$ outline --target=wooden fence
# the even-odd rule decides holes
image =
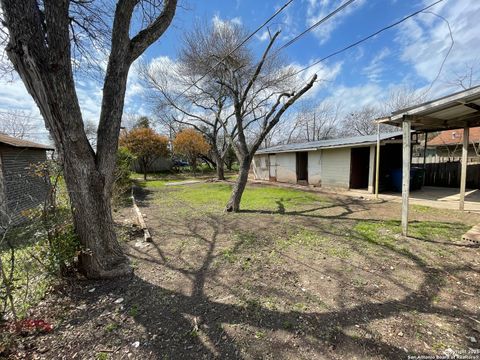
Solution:
[[[458,160],[454,162],[434,163],[427,163],[425,169],[426,170],[425,177],[425,186],[453,187],[460,188],[461,164]],[[466,187],[469,189],[476,189],[480,188],[480,164],[469,164],[467,167],[467,174]]]

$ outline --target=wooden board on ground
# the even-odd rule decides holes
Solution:
[[[462,236],[462,240],[466,240],[471,241],[475,243],[480,244],[480,225],[477,225],[475,226]]]

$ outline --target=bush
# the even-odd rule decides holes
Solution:
[[[116,167],[114,175],[115,177],[115,181],[113,187],[112,201],[117,205],[123,199],[123,195],[130,189],[131,185],[131,166],[134,160],[135,160],[135,156],[125,147],[119,147],[117,154],[117,160]]]

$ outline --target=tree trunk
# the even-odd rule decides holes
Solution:
[[[192,158],[190,163],[191,165],[191,169],[193,173],[193,176],[196,177],[196,172],[197,162],[196,158]]]
[[[225,212],[238,212],[240,209],[240,204],[243,193],[247,184],[251,161],[251,156],[246,156],[245,158],[240,160],[240,165],[239,174],[236,182],[233,188],[231,196],[225,208]]]
[[[147,166],[145,162],[143,162],[142,165],[143,173],[144,177],[144,181],[147,181]]]
[[[225,180],[224,169],[224,161],[220,157],[216,157],[216,167],[217,179],[220,180]]]
[[[65,179],[71,201],[75,231],[83,248],[79,257],[79,269],[87,278],[108,278],[130,274],[132,270],[117,240],[111,209],[110,192],[110,186],[105,183],[105,178],[95,167],[92,163],[86,160],[82,163],[69,161],[69,156],[64,159],[65,172]]]
[[[0,0],[2,11],[2,23],[8,30],[8,43],[5,49],[8,57],[37,105],[56,146],[58,157],[63,161],[65,178],[71,202],[75,231],[83,247],[80,257],[81,270],[90,278],[108,278],[131,273],[131,268],[117,241],[111,210],[111,196],[121,120],[124,104],[127,79],[130,66],[151,44],[161,36],[170,24],[175,13],[177,0],[164,1],[164,8],[149,26],[131,38],[129,32],[131,20],[138,1],[119,1],[116,6],[111,35],[111,48],[104,82],[101,112],[98,130],[97,153],[92,149],[85,134],[72,68],[71,35],[72,18],[69,13],[70,1],[32,1]]]

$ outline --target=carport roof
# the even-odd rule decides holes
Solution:
[[[312,151],[329,148],[333,148],[348,147],[362,145],[369,145],[376,144],[377,138],[377,134],[374,135],[360,136],[345,138],[325,140],[303,143],[290,144],[274,146],[269,148],[262,149],[257,151],[256,154],[265,154],[280,153],[302,151]],[[402,132],[394,132],[388,133],[380,134],[380,140],[383,141],[398,138],[402,136]]]
[[[411,128],[415,130],[436,131],[462,128],[467,126],[470,127],[480,126],[480,85],[472,88],[414,106],[401,110],[393,112],[389,117],[378,119],[379,122],[396,126],[400,126],[406,117],[411,121]]]

